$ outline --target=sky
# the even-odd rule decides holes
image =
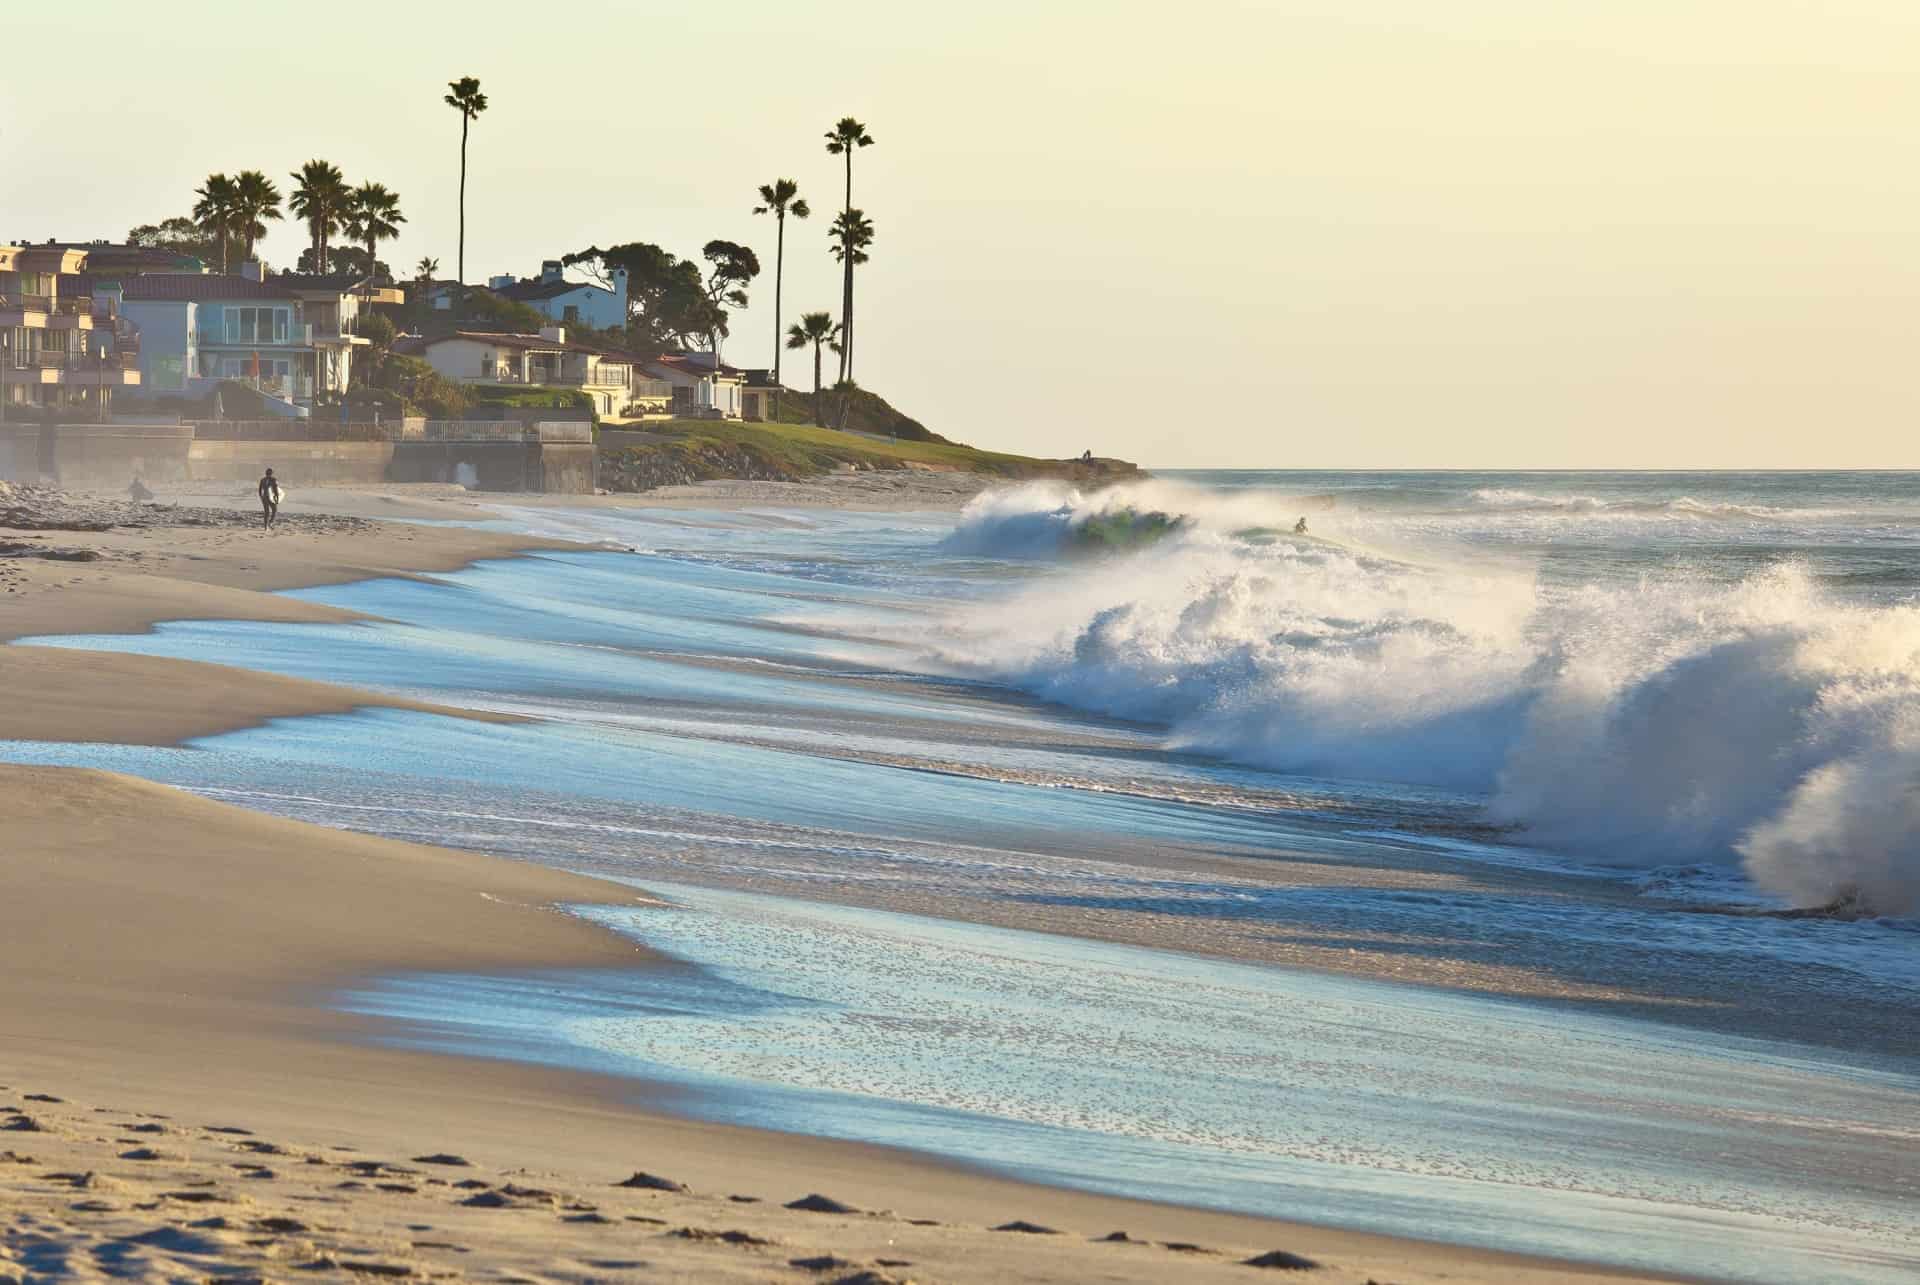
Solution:
[[[14,55],[0,84],[0,239],[95,239],[187,211],[208,172],[258,168],[281,179],[313,156],[398,190],[409,223],[381,257],[406,273],[427,254],[451,277],[456,255],[459,116],[440,101],[448,79],[476,75],[491,102],[470,140],[466,278],[537,273],[540,261],[594,244],[649,240],[687,256],[715,237],[752,243],[767,266],[723,351],[731,363],[762,367],[773,360],[772,220],[751,215],[759,184],[791,176],[817,212],[789,228],[785,313],[840,307],[826,236],[845,176],[821,137],[840,116],[857,116],[877,141],[855,157],[855,198],[877,229],[856,293],[859,380],[946,437],[1031,454],[1110,454],[1161,467],[1752,468],[1920,466],[1920,3],[1895,0],[1195,0],[1178,5],[1040,0],[505,4],[341,0],[317,10],[244,3],[93,0],[84,41],[62,6],[16,6],[2,28]],[[291,267],[304,235],[289,221],[259,247],[271,265]],[[804,388],[809,364],[793,353],[782,374]]]

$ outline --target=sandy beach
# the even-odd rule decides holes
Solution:
[[[402,1050],[372,1042],[379,1025],[326,1007],[326,997],[358,979],[410,970],[675,967],[560,906],[646,903],[632,888],[499,859],[403,844],[256,814],[131,778],[78,769],[0,768],[9,895],[0,901],[0,938],[11,946],[0,982],[0,1281],[64,1274],[162,1279],[374,1274],[496,1279],[1225,1280],[1316,1262],[1311,1279],[1357,1281],[1620,1279],[1533,1259],[1036,1187],[881,1148],[684,1121],[634,1081]],[[164,618],[340,620],[340,612],[273,596],[271,589],[389,575],[428,575],[538,542],[316,514],[324,506],[415,516],[472,502],[460,496],[301,495],[273,534],[192,511],[93,512],[143,523],[98,530],[0,528],[0,540],[97,552],[96,561],[5,558],[0,637],[141,630]],[[276,717],[400,703],[383,696],[190,661],[13,647],[0,650],[0,738],[171,743]],[[642,1171],[690,1191],[615,1186]],[[817,1192],[855,1213],[786,1208]]]

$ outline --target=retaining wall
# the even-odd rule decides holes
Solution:
[[[253,483],[268,466],[290,486],[354,485],[392,481],[461,483],[477,490],[591,494],[595,487],[596,457],[590,424],[556,423],[525,427],[510,422],[367,425],[319,425],[293,421],[225,422],[199,424],[0,424],[0,480],[33,483],[46,479],[69,489],[123,490],[136,477],[151,485],[191,482]]]

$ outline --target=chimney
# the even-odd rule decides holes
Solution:
[[[516,285],[516,278],[511,274],[501,274],[493,276],[488,279],[488,288],[496,290]]]
[[[243,262],[240,266],[240,274],[242,278],[256,282],[262,281],[262,265],[258,259],[250,259]]]
[[[564,326],[548,326],[542,328],[540,332],[541,338],[556,343],[565,343],[566,333]]]
[[[543,284],[557,282],[562,279],[562,263],[558,260],[546,260],[542,262],[540,279]]]

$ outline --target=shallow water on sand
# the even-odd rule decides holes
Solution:
[[[1668,818],[1609,844],[1564,842],[1540,814],[1523,830],[1472,775],[1360,771],[1403,741],[1463,763],[1550,709],[1597,745],[1563,684],[1509,681],[1510,651],[1574,620],[1583,595],[1610,595],[1717,542],[1748,540],[1695,595],[1732,591],[1767,541],[1860,539],[1896,561],[1915,529],[1896,485],[1872,495],[1711,494],[1691,506],[1610,481],[1588,493],[1389,498],[1349,514],[1350,536],[1449,530],[1479,555],[1549,533],[1529,622],[1509,637],[1498,623],[1423,618],[1423,578],[1456,576],[1387,557],[1218,544],[1203,521],[1172,546],[1082,562],[1046,554],[1076,502],[1025,500],[965,517],[527,510],[513,521],[642,551],[540,555],[422,581],[382,581],[298,593],[384,618],[372,626],[174,624],[145,636],[55,642],[207,658],[537,717],[528,725],[487,725],[392,711],[289,721],[173,750],[17,744],[0,756],[118,768],[301,819],[528,858],[672,890],[679,908],[621,918],[616,925],[701,968],[647,976],[392,980],[347,1001],[405,1019],[408,1040],[629,1071],[698,1087],[691,1109],[726,1119],[907,1145],[1075,1185],[1591,1259],[1752,1278],[1857,1279],[1913,1268],[1920,936],[1909,919],[1780,918],[1784,885],[1755,878],[1741,855]],[[1773,690],[1774,597],[1712,623],[1659,616],[1666,677],[1633,677],[1650,656],[1640,635],[1597,670],[1629,706],[1701,672],[1749,706]],[[1852,584],[1834,610],[1898,643],[1909,585],[1872,579],[1854,553],[1815,551],[1813,576]],[[1882,722],[1829,730],[1832,753],[1804,768],[1845,781],[1856,751],[1901,759],[1897,675],[1874,688]],[[1233,730],[1310,713],[1315,691],[1370,708],[1377,734],[1296,724],[1292,762]],[[1436,667],[1472,698],[1381,703]],[[1300,614],[1348,558],[1347,618]],[[1724,795],[1732,813],[1789,806],[1793,781]],[[1855,846],[1891,841],[1896,892],[1902,823],[1889,816]],[[1057,641],[1006,632],[1059,609]],[[1165,634],[1153,617],[1172,584],[1182,605]],[[1117,616],[1110,595],[1131,580],[1134,606]]]

